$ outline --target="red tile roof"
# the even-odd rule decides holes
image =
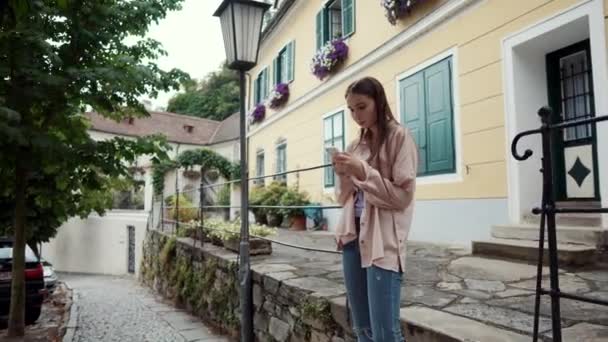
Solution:
[[[86,113],[92,124],[91,130],[119,135],[130,136],[143,136],[155,134],[162,134],[166,136],[169,142],[173,142],[197,145],[204,145],[212,143],[212,139],[221,126],[221,122],[212,120],[166,112],[150,112],[150,117],[127,119],[120,122],[108,119],[96,113]]]

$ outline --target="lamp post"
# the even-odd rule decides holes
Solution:
[[[241,190],[241,235],[239,253],[240,258],[239,273],[241,321],[240,340],[250,342],[254,341],[253,328],[253,315],[252,288],[250,266],[249,235],[248,224],[248,173],[246,135],[245,90],[245,72],[253,68],[257,63],[264,14],[270,6],[269,4],[248,0],[224,0],[213,15],[220,18],[226,53],[228,68],[239,71],[240,83],[240,156]]]

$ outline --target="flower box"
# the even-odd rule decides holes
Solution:
[[[258,123],[264,120],[266,112],[266,108],[264,104],[257,104],[252,112],[251,111],[250,118],[250,123],[253,124]]]
[[[322,80],[335,70],[347,58],[349,49],[343,39],[339,38],[329,42],[318,51],[313,58],[311,68],[312,73],[319,79]]]
[[[268,103],[270,108],[275,109],[282,107],[288,100],[290,92],[289,91],[289,85],[285,83],[278,83],[275,87],[271,93]]]
[[[396,25],[397,20],[401,18],[407,14],[411,12],[412,8],[413,8],[423,0],[381,0],[381,4],[385,10],[385,15],[390,23],[393,25]]]
[[[272,253],[272,245],[270,241],[252,237],[250,237],[249,243],[250,255],[268,255]],[[224,240],[224,246],[225,248],[234,252],[239,253],[240,243],[239,239]]]

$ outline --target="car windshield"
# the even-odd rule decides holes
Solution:
[[[0,241],[0,261],[12,260],[12,242],[6,241]],[[26,258],[26,262],[36,262],[39,260],[29,246],[26,245],[26,252],[25,254]]]

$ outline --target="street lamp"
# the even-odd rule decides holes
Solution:
[[[252,289],[250,267],[248,218],[248,175],[246,135],[245,90],[245,72],[253,68],[257,63],[264,14],[270,6],[269,4],[247,0],[224,0],[213,15],[220,18],[226,53],[228,68],[239,71],[240,81],[240,127],[241,213],[241,239],[239,251],[240,261],[239,269],[241,324],[241,341],[253,342],[253,316]]]

